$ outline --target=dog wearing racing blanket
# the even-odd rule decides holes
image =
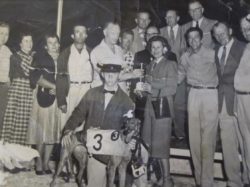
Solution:
[[[50,187],[55,187],[56,181],[64,166],[67,162],[70,175],[73,175],[72,157],[75,157],[79,165],[79,170],[77,175],[76,180],[78,187],[82,187],[86,186],[86,182],[83,179],[83,173],[87,165],[87,160],[89,155],[87,150],[85,137],[83,137],[83,132],[75,132],[70,131],[64,135],[70,135],[71,142],[69,146],[62,146],[60,155],[60,159],[57,170],[50,184]],[[126,174],[127,166],[131,159],[131,155],[132,155],[130,150],[128,150],[130,154],[127,156],[121,156],[109,155],[109,161],[107,167],[107,172],[108,176],[107,181],[107,187],[114,187],[114,181],[116,170],[117,168],[119,172],[119,187],[125,187]],[[130,111],[124,115],[124,125],[120,133],[122,141],[127,144],[131,143],[132,137],[138,137],[140,129],[140,120],[133,117],[132,111]]]

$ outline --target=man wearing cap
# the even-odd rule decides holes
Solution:
[[[204,8],[199,0],[191,0],[188,5],[189,10],[188,11],[192,19],[193,20],[187,23],[182,26],[184,33],[183,31],[183,35],[190,27],[195,27],[200,28],[203,32],[203,37],[202,42],[205,47],[213,49],[214,47],[214,43],[212,39],[211,32],[213,25],[218,21],[210,19],[204,17],[203,12],[204,14]]]
[[[92,64],[89,57],[89,50],[85,43],[87,36],[87,28],[81,23],[76,23],[73,28],[73,32],[71,36],[74,41],[72,45],[64,50],[60,55],[58,59],[58,72],[56,80],[56,94],[58,106],[63,112],[62,117],[62,129],[71,114],[74,109],[79,103],[84,94],[90,89],[93,78],[93,69]]]
[[[236,106],[235,108],[238,119],[240,131],[242,135],[243,141],[243,152],[245,159],[247,167],[246,167],[248,179],[250,179],[250,109],[250,74],[250,66],[249,62],[250,56],[250,15],[245,16],[247,17],[242,18],[240,23],[242,32],[245,38],[248,42],[241,58],[239,66],[237,70],[236,71],[234,79],[234,87],[236,91]],[[250,186],[249,183],[248,185],[244,185],[246,186]]]
[[[190,88],[188,95],[188,113],[189,135],[189,139],[191,154],[194,166],[194,172],[197,186],[208,187],[213,187],[213,165],[218,123],[218,90],[217,92],[218,80],[217,71],[215,61],[215,51],[207,48],[202,45],[202,29],[191,27],[186,33],[186,37],[187,41],[190,46],[190,50],[186,51],[181,57],[181,61],[178,67],[178,83],[180,83],[186,78],[188,87]]]
[[[83,122],[85,122],[84,130],[83,133],[85,134],[88,129],[94,127],[106,130],[121,130],[123,123],[122,124],[123,115],[129,111],[134,109],[134,104],[125,92],[120,88],[118,84],[119,74],[121,70],[121,65],[113,64],[105,64],[100,67],[102,76],[104,80],[104,84],[98,87],[90,89],[84,96],[79,104],[75,109],[66,124],[64,130],[64,135],[62,142],[65,146],[68,144],[70,137],[70,133],[74,130]],[[88,159],[87,173],[88,171],[88,187],[106,187],[106,165],[92,157]]]

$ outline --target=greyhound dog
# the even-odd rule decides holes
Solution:
[[[60,155],[60,159],[57,170],[53,177],[51,184],[50,182],[50,187],[54,187],[56,183],[56,179],[57,179],[62,169],[66,162],[70,165],[68,166],[70,174],[73,173],[71,157],[74,156],[78,162],[79,166],[79,170],[77,175],[76,180],[78,187],[82,187],[86,186],[86,182],[83,179],[83,173],[87,165],[88,156],[88,152],[86,146],[86,142],[83,136],[83,132],[72,132],[70,136],[71,136],[71,142],[70,146],[66,147],[62,147]],[[116,169],[118,168],[119,172],[119,187],[125,187],[126,173],[127,166],[131,159],[131,155],[124,157],[111,155],[107,166],[107,172],[108,176],[107,181],[107,187],[113,187]],[[140,124],[140,120],[138,119],[124,116],[124,126],[120,132],[122,140],[126,143],[129,143],[133,137],[139,135]]]

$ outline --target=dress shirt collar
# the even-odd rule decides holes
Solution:
[[[173,28],[174,34],[176,38],[176,36],[178,31],[179,25],[180,24],[176,24]],[[170,33],[171,27],[169,26],[167,26],[169,35],[170,35]]]
[[[199,25],[199,29],[201,26],[201,24],[204,18],[205,17],[201,17],[198,21]],[[192,26],[195,27],[196,25],[196,21],[193,20],[192,22]]]

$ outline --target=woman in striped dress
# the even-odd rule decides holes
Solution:
[[[27,130],[28,125],[33,101],[32,90],[30,86],[30,82],[29,75],[34,52],[32,52],[33,45],[33,41],[31,33],[21,33],[19,44],[21,49],[11,56],[10,61],[10,70],[9,74],[11,82],[10,88],[8,92],[8,97],[7,106],[4,117],[3,126],[2,130],[0,134],[0,139],[6,142],[24,145],[26,144]]]

